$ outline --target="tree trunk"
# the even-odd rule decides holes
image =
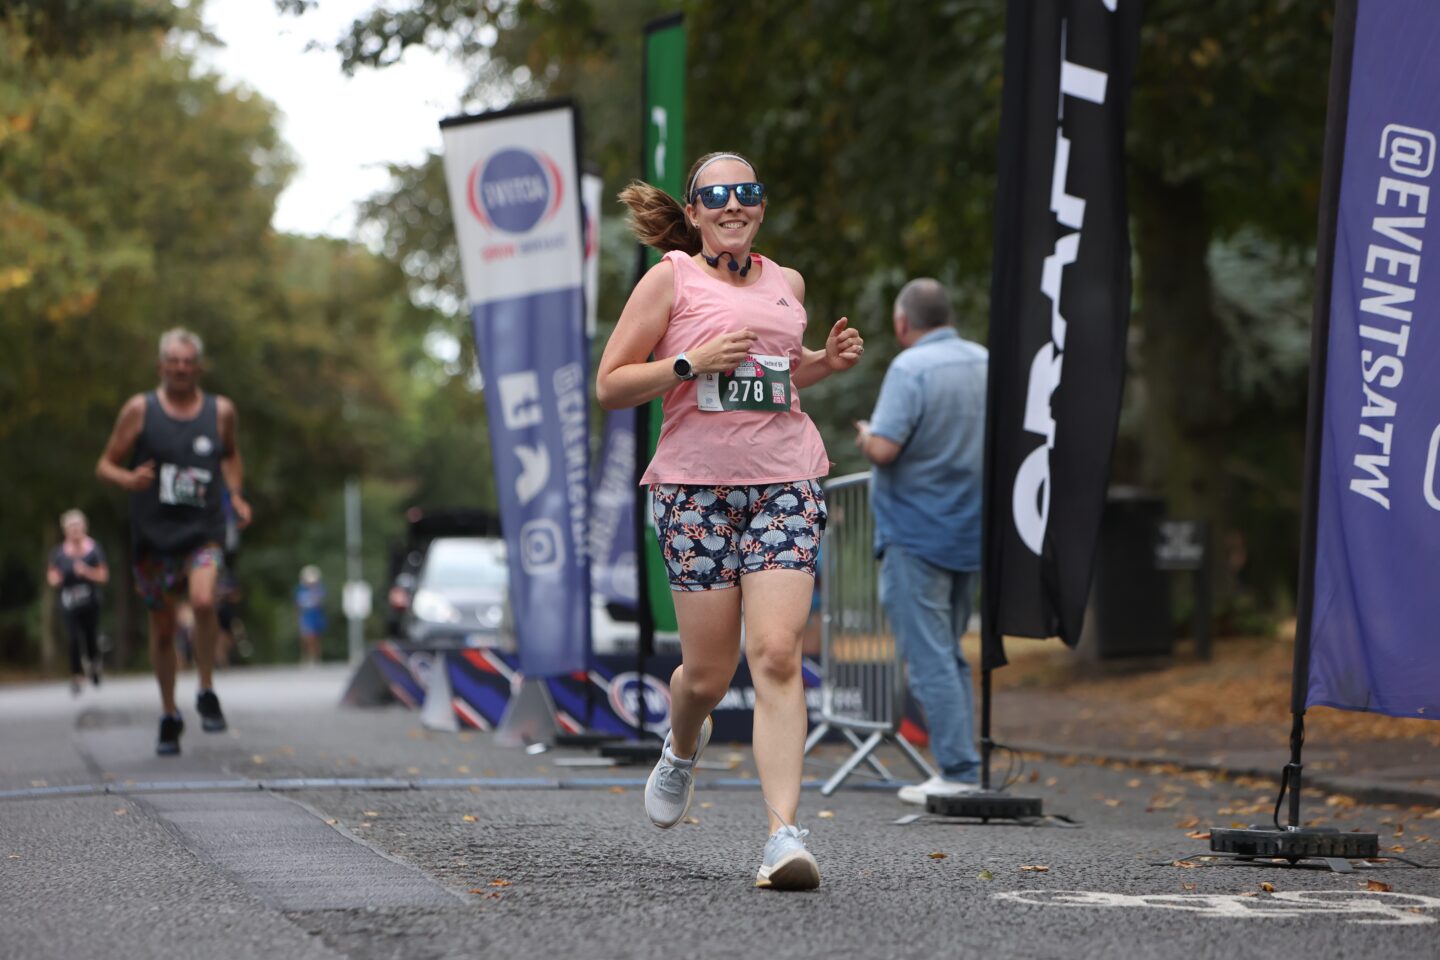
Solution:
[[[1231,420],[1220,379],[1224,337],[1216,312],[1207,253],[1213,236],[1203,187],[1195,181],[1170,185],[1151,173],[1137,170],[1132,178],[1139,268],[1140,379],[1143,383],[1141,472],[1146,487],[1166,496],[1170,516],[1202,518],[1211,524],[1210,567],[1215,589],[1215,610],[1223,610],[1231,592],[1231,573],[1214,545],[1224,543],[1229,524],[1230,480],[1226,466],[1226,426]]]

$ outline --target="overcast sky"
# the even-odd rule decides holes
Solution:
[[[387,185],[385,162],[414,162],[440,146],[439,119],[458,112],[464,81],[462,70],[440,57],[412,48],[401,63],[381,70],[362,69],[349,79],[341,73],[333,42],[352,20],[376,7],[378,0],[321,0],[317,8],[298,18],[278,15],[271,0],[206,0],[205,21],[226,47],[204,51],[201,58],[222,74],[249,87],[277,105],[282,115],[280,129],[300,167],[278,204],[273,223],[279,231],[353,237],[356,203]],[[327,49],[304,52],[307,42],[317,40]]]

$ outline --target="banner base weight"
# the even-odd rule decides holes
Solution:
[[[927,798],[926,808],[929,813],[949,817],[988,820],[1020,820],[1043,818],[1043,802],[1040,798],[1018,797],[999,791],[982,791],[954,796],[933,796]]]
[[[579,733],[560,733],[555,736],[554,746],[558,748],[592,749],[616,743],[623,742],[623,738],[610,734],[587,732]]]
[[[659,741],[646,741],[644,742],[625,742],[613,743],[601,746],[599,751],[602,756],[623,764],[654,764],[660,760],[662,745]]]
[[[1247,829],[1211,828],[1211,850],[1244,860],[1262,858],[1288,860],[1291,864],[1304,859],[1341,860],[1379,858],[1380,854],[1378,837],[1376,833],[1344,832],[1327,828],[1308,828],[1289,830],[1251,827]]]

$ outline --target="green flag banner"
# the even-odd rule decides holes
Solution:
[[[650,22],[645,29],[643,85],[643,180],[679,198],[685,186],[684,117],[686,42],[682,15],[676,14]],[[665,565],[655,538],[648,489],[641,487],[638,515],[646,527],[639,546],[642,568],[642,589],[647,599],[651,625],[654,631],[675,632],[677,625]],[[662,420],[661,403],[657,398],[639,412],[637,472],[643,471],[654,453]],[[657,251],[642,246],[640,274],[660,260]]]

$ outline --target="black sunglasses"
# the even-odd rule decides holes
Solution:
[[[701,204],[708,209],[719,209],[726,206],[732,188],[738,201],[742,206],[751,207],[758,205],[765,199],[765,186],[757,181],[731,184],[715,184],[696,188],[691,197],[692,204],[698,198]]]

